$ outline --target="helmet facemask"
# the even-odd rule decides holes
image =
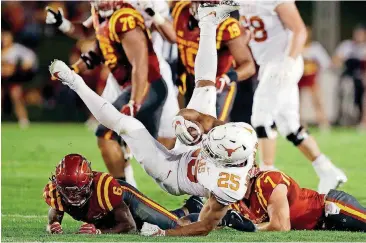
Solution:
[[[120,8],[123,2],[124,1],[116,0],[95,0],[97,1],[92,1],[91,4],[98,13],[102,18],[107,18],[111,16],[114,12],[116,10]]]

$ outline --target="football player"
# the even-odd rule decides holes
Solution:
[[[158,58],[153,49],[149,31],[144,24],[144,20],[140,13],[131,5],[122,1],[93,1],[92,6],[92,16],[83,23],[72,23],[63,17],[62,11],[55,12],[48,8],[46,22],[57,26],[64,33],[75,38],[82,38],[89,37],[95,34],[97,41],[96,48],[82,55],[80,60],[72,66],[76,73],[80,73],[87,69],[91,69],[103,63],[110,68],[111,74],[107,80],[107,84],[102,96],[107,98],[121,113],[135,117],[142,122],[153,136],[157,136],[162,109],[167,97],[167,88],[161,76]],[[120,147],[121,141],[120,136],[101,124],[96,131],[99,147],[106,165],[110,173],[116,178],[125,179],[125,161],[124,154]],[[123,93],[118,89],[120,85],[124,87]]]
[[[241,18],[245,26],[251,30],[252,36],[249,44],[256,62],[259,66],[259,84],[255,92],[253,104],[251,121],[259,137],[259,149],[261,156],[263,170],[270,170],[274,168],[276,133],[273,128],[276,126],[280,134],[285,137],[299,149],[312,164],[320,180],[318,188],[319,192],[326,193],[331,189],[337,188],[340,184],[347,181],[345,174],[339,169],[321,152],[315,140],[300,123],[299,114],[299,92],[297,84],[303,73],[303,60],[301,55],[306,39],[306,28],[296,6],[293,1],[242,1],[240,12]]]
[[[205,235],[215,228],[225,215],[231,204],[243,198],[246,191],[247,174],[253,164],[257,141],[256,133],[248,123],[231,123],[225,124],[216,118],[216,89],[215,85],[217,66],[216,33],[217,25],[228,17],[230,12],[239,8],[231,1],[223,1],[220,5],[206,4],[199,8],[200,43],[196,59],[195,71],[196,87],[186,110],[182,110],[175,119],[173,125],[181,146],[169,151],[151,136],[141,122],[132,117],[120,113],[108,102],[99,96],[86,85],[80,76],[73,71],[62,61],[56,60],[51,64],[50,69],[51,74],[74,90],[84,102],[97,120],[120,135],[126,142],[131,149],[136,159],[150,176],[165,190],[172,195],[180,195],[184,194],[209,197],[200,215],[200,221],[175,230],[161,231],[160,227],[149,224],[145,227],[144,234],[179,235]],[[201,140],[203,131],[207,134],[199,145],[191,147]],[[195,132],[197,136],[193,136]]]
[[[56,167],[56,171],[51,180],[46,186],[43,193],[44,199],[49,206],[47,232],[57,234],[64,233],[61,224],[65,213],[69,214],[73,219],[85,222],[79,229],[79,233],[87,234],[116,233],[126,233],[133,232],[140,228],[144,222],[154,223],[165,229],[173,228],[179,225],[187,223],[187,221],[180,220],[174,212],[170,212],[166,209],[142,194],[135,188],[124,181],[115,179],[107,173],[97,172],[92,170],[90,162],[84,157],[78,154],[69,154],[64,157]],[[174,211],[184,211],[188,213],[194,213],[199,212],[201,203],[199,199],[191,197],[182,208]]]
[[[217,114],[219,119],[223,121],[227,120],[236,96],[236,82],[248,79],[255,74],[255,65],[250,51],[247,45],[249,38],[237,19],[230,17],[217,26],[216,47],[218,54],[218,61],[216,81],[217,91]],[[173,23],[176,34],[176,42],[178,46],[179,66],[179,87],[180,94],[184,96],[185,104],[187,105],[192,96],[195,83],[195,59],[198,51],[200,32],[198,25],[197,7],[202,1],[181,1],[176,3],[172,11]],[[232,63],[235,62],[235,69]]]
[[[353,231],[366,231],[366,209],[352,196],[344,192],[335,190],[331,190],[326,194],[320,194],[315,191],[300,187],[295,180],[284,173],[279,171],[274,171],[260,172],[255,166],[251,173],[251,177],[245,198],[241,201],[233,206],[245,217],[251,219],[256,225],[257,231],[278,231],[301,230],[330,230]]]

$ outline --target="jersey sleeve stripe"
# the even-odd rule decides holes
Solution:
[[[263,193],[260,183],[261,183],[261,179],[268,173],[266,172],[262,174],[257,180],[257,186],[258,192],[257,197],[259,202],[264,210],[267,212],[267,202],[263,195]]]
[[[281,171],[282,178],[284,182],[285,180],[285,182],[289,187],[290,185],[290,181],[287,176],[283,173]]]
[[[220,49],[222,40],[223,38],[223,33],[226,27],[230,24],[235,22],[236,20],[232,18],[229,18],[223,22],[219,28],[219,30],[217,34],[217,38],[216,47],[218,49]]]
[[[56,208],[55,203],[55,199],[53,193],[54,187],[52,183],[50,183],[49,186],[49,197],[52,199],[50,200],[51,206],[52,208]]]
[[[177,4],[174,9],[173,12],[172,17],[173,15],[173,25],[175,30],[177,30],[177,26],[179,17],[181,12],[184,8],[190,4],[190,2],[183,2],[185,1],[178,3]],[[175,9],[175,13],[174,11]]]
[[[110,201],[109,196],[109,187],[110,183],[113,178],[112,176],[109,176],[106,180],[104,184],[104,199],[107,207],[110,212],[111,210],[112,212],[113,208]]]
[[[97,188],[97,197],[99,206],[103,209],[105,209],[105,208],[102,201],[102,191],[101,193],[102,189],[101,190],[102,186],[102,183],[105,176],[107,176],[107,173],[103,173],[100,177],[98,181]]]
[[[63,205],[62,204],[60,195],[58,191],[56,191],[57,202],[58,208],[56,208],[60,211],[64,211]]]
[[[229,109],[232,105],[235,97],[234,95],[236,92],[237,86],[236,88],[236,83],[233,82],[231,86],[230,85],[230,89],[225,100],[224,106],[222,111],[219,117],[219,120],[224,121],[226,121],[228,114]]]
[[[126,191],[128,191],[135,195],[138,198],[146,205],[155,210],[156,210],[165,215],[171,219],[177,221],[178,219],[178,217],[160,205],[151,200],[146,197],[142,195],[137,193],[129,188],[124,186],[121,186],[122,189]]]

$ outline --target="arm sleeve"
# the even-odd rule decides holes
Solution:
[[[64,208],[62,204],[61,198],[59,193],[56,189],[56,186],[51,182],[49,182],[45,187],[43,193],[43,198],[46,203],[51,207],[59,211],[64,211]]]

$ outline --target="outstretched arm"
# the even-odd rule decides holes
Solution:
[[[212,116],[204,114],[193,109],[183,109],[179,111],[178,115],[182,116],[185,119],[189,121],[196,122],[200,123],[204,129],[204,132],[207,133],[213,128],[217,126],[219,126],[224,124],[226,123]]]

